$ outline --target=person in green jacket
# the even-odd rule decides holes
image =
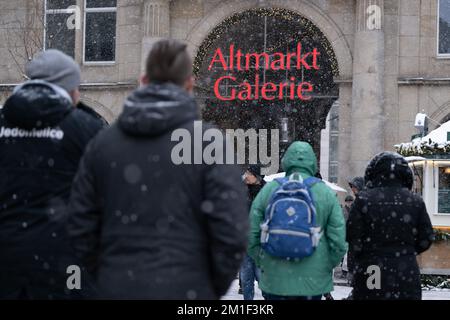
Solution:
[[[324,232],[318,246],[312,255],[303,259],[287,260],[271,256],[262,249],[260,243],[260,226],[263,222],[266,208],[272,194],[279,186],[278,181],[271,181],[259,192],[252,205],[250,213],[250,222],[251,226],[249,240],[248,253],[254,260],[256,264],[261,270],[261,276],[259,284],[264,296],[267,300],[280,299],[321,299],[322,295],[333,291],[333,268],[337,266],[347,251],[347,244],[345,240],[345,221],[336,194],[324,183],[317,183],[310,188],[314,201],[317,217],[317,222]],[[297,172],[305,179],[316,174],[318,170],[316,157],[312,148],[308,143],[296,141],[290,145],[282,159],[281,165],[287,176]]]

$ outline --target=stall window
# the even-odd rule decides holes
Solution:
[[[450,214],[450,166],[448,167],[439,167],[439,172],[438,170],[439,178],[438,201],[438,213]]]
[[[423,167],[421,166],[412,165],[412,170],[414,175],[413,192],[421,196],[423,196],[423,176],[424,178],[423,171]]]

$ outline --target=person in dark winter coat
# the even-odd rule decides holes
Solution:
[[[103,116],[102,116],[96,111],[95,110],[84,103],[80,101],[77,105],[76,108],[85,112],[93,117],[98,120],[98,122],[103,126],[101,127],[105,128],[109,126],[109,124]]]
[[[349,185],[351,189],[355,196],[364,189],[365,185],[365,182],[364,177],[354,177],[349,183]]]
[[[254,296],[254,282],[259,279],[259,271],[254,262],[252,258],[247,254],[244,258],[241,268],[239,278],[242,291],[245,300],[253,300]],[[264,177],[261,173],[261,166],[257,164],[249,166],[244,174],[244,182],[247,186],[248,190],[248,211],[249,213],[253,201],[256,197],[265,184]]]
[[[66,207],[70,194],[71,186],[81,157],[87,144],[102,128],[102,124],[91,116],[75,107],[76,101],[74,93],[79,85],[79,68],[71,58],[58,51],[53,50],[38,55],[27,67],[27,74],[31,76],[35,74],[45,79],[45,73],[51,71],[54,83],[36,78],[16,87],[0,112],[0,299],[64,299],[74,296],[68,292],[66,282],[68,275],[66,271],[68,266],[78,264],[78,260],[73,259],[73,253],[70,249],[65,228],[67,219]]]
[[[247,196],[248,210],[250,210],[253,201],[256,197],[259,192],[265,185],[264,175],[261,174],[261,165],[255,164],[249,166],[244,174],[244,183],[246,184],[248,191]]]
[[[346,222],[348,221],[348,219],[352,204],[353,204],[354,198],[352,196],[348,195],[347,197],[346,195],[344,202],[345,202],[343,210],[344,217]]]
[[[396,153],[388,152],[383,152],[374,157],[366,169],[365,178],[367,189],[359,193],[351,210],[348,223],[347,239],[354,255],[353,299],[380,299],[384,300],[411,299],[421,299],[420,271],[415,257],[429,248],[433,239],[433,229],[424,202],[419,196],[412,193],[413,175],[405,159]],[[378,267],[381,274],[375,274]],[[368,267],[375,268],[368,271]],[[368,280],[370,276],[374,277]]]
[[[364,177],[355,177],[348,183],[351,190],[356,198],[357,198],[359,194],[365,187],[365,182]],[[352,278],[352,276],[354,267],[354,262],[352,248],[349,246],[348,252],[344,258],[347,262],[346,264],[348,273],[348,279],[351,284],[353,276]],[[348,219],[351,210],[350,209],[346,215],[344,210],[344,214],[346,223],[346,229],[348,229]],[[352,292],[348,295],[348,299],[352,299]]]
[[[142,87],[133,92],[126,100],[124,109],[117,122],[97,136],[91,143],[81,162],[72,192],[69,230],[74,248],[95,278],[99,298],[128,299],[217,299],[226,293],[238,270],[246,248],[248,221],[247,205],[239,167],[234,165],[210,164],[174,164],[172,153],[177,143],[171,137],[175,130],[194,136],[194,121],[200,117],[193,95],[192,61],[187,52],[186,45],[178,41],[163,39],[154,44],[147,59],[146,75],[141,79]]]
[[[354,199],[351,195],[347,195],[345,198],[344,202],[343,211],[345,222],[347,223],[351,209],[351,207],[354,201]],[[348,252],[347,252],[343,259],[342,264],[342,278],[349,280],[350,283],[351,281],[351,274],[349,277],[348,258]]]

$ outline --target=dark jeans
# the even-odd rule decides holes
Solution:
[[[263,292],[263,296],[265,300],[302,300],[306,301],[309,300],[313,301],[320,300],[322,299],[322,295],[314,296],[284,296],[274,295],[266,293]]]
[[[244,300],[254,300],[254,280],[259,281],[259,271],[255,264],[253,260],[250,256],[246,255],[242,264],[239,275],[241,283]]]

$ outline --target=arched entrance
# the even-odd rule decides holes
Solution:
[[[230,16],[214,27],[198,48],[195,60],[195,70],[197,78],[197,98],[202,107],[204,119],[216,123],[219,127],[228,128],[280,129],[282,142],[287,145],[294,140],[302,140],[310,142],[319,156],[320,152],[320,132],[325,126],[325,120],[334,101],[338,98],[339,90],[333,79],[339,75],[338,63],[332,45],[318,27],[299,13],[283,8],[253,8]],[[282,70],[274,70],[263,67],[265,60],[260,60],[261,65],[256,69],[256,59],[251,60],[248,69],[239,71],[236,65],[226,70],[222,68],[208,68],[219,47],[223,53],[228,65],[231,56],[230,45],[244,53],[266,53],[272,62],[277,53],[287,54],[297,51],[300,42],[303,52],[312,52],[315,48],[320,54],[317,62],[318,68],[309,68],[301,63],[299,67]],[[224,101],[219,99],[213,87],[219,78],[231,75],[235,77],[234,81],[221,81],[217,87],[222,97],[231,97],[233,91],[238,92],[242,83],[248,83],[254,90],[258,86],[260,90],[265,83],[286,84],[280,99],[257,99]],[[292,83],[301,83],[305,81],[313,85],[313,90],[306,99],[291,98],[288,85]],[[257,77],[261,80],[258,84],[253,80]]]

